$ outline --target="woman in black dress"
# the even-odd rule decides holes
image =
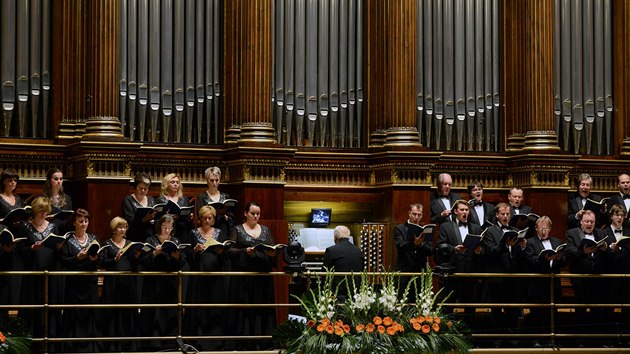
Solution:
[[[0,219],[4,219],[9,212],[14,209],[23,207],[23,203],[20,197],[15,192],[19,178],[17,172],[13,169],[4,169],[0,175]],[[5,304],[19,304],[22,276],[0,276],[0,303]],[[20,257],[16,255],[14,242],[9,244],[0,244],[0,269],[4,271],[18,271],[25,269]],[[18,236],[21,221],[13,225],[6,225],[16,238]],[[0,310],[0,326],[7,318],[7,310]],[[5,228],[5,225],[0,225],[0,230]]]
[[[103,303],[113,305],[104,312],[101,321],[102,332],[105,336],[116,337],[128,337],[137,335],[138,318],[138,310],[134,308],[123,308],[114,306],[118,304],[134,304],[139,302],[136,276],[118,276],[113,275],[104,277],[102,295],[101,299]],[[125,238],[128,228],[128,222],[123,217],[114,217],[110,223],[112,234],[110,238],[104,242],[104,246],[109,246],[100,253],[100,261],[101,267],[108,271],[137,271],[141,251],[128,248],[132,242]],[[134,342],[130,341],[120,342],[104,342],[107,351],[133,351],[137,349]]]
[[[227,193],[221,192],[218,190],[222,173],[219,167],[213,166],[215,167],[208,167],[204,173],[208,188],[205,192],[197,195],[195,202],[195,210],[198,216],[201,208],[201,207],[214,202],[223,202],[228,199],[231,199]],[[224,210],[216,210],[217,216],[213,226],[221,230],[228,236],[235,224],[235,216],[233,210],[227,208]]]
[[[180,177],[174,173],[166,175],[163,179],[161,185],[161,195],[157,198],[156,203],[161,204],[170,201],[174,202],[180,207],[189,207],[190,203],[189,198],[183,195],[183,186],[181,183]],[[189,217],[181,217],[174,215],[175,225],[174,224],[175,232],[174,236],[184,243],[190,243],[188,239],[188,234],[193,227],[193,214],[191,213]]]
[[[168,253],[163,251],[162,246],[167,240],[179,245],[179,240],[171,235],[174,233],[174,218],[167,213],[159,219],[156,226],[156,234],[148,238],[145,242],[153,246],[154,250],[147,253],[142,259],[142,271],[174,272],[184,269],[186,263],[184,253],[179,251],[175,251]],[[141,312],[142,328],[145,336],[174,336],[178,334],[177,308],[169,307],[162,308],[143,308]],[[142,303],[147,304],[155,303],[166,304],[178,304],[178,276],[146,276],[143,282]],[[174,340],[166,341],[152,340],[144,350],[153,350],[172,347],[176,344]]]
[[[50,214],[56,214],[65,210],[73,210],[72,200],[70,196],[64,192],[63,185],[63,174],[61,170],[57,168],[52,168],[47,171],[46,177],[46,181],[42,195],[50,200],[51,204],[51,210]],[[57,218],[55,218],[51,221],[57,226],[59,233],[63,234],[72,230],[72,226],[69,220]]]
[[[145,173],[140,173],[133,179],[133,193],[124,198],[121,207],[123,216],[129,226],[127,233],[127,239],[136,242],[141,242],[151,235],[153,226],[153,220],[156,216],[156,212],[147,213],[142,216],[137,213],[138,208],[146,208],[155,206],[155,201],[153,197],[147,195],[151,182],[149,175]]]
[[[62,260],[65,271],[96,271],[99,258],[98,254],[88,254],[88,248],[94,241],[98,242],[96,236],[87,232],[90,217],[88,211],[78,208],[73,216],[74,232],[70,233],[64,244]],[[67,275],[65,279],[65,304],[98,304],[98,279],[96,275]],[[97,337],[96,324],[96,310],[89,308],[69,308],[64,310],[63,320],[65,335],[70,338],[83,337]],[[73,352],[92,352],[100,350],[96,341],[84,341],[66,343],[66,350]]]
[[[0,175],[0,219],[3,219],[11,210],[23,207],[23,203],[20,197],[15,193],[19,179],[17,172],[13,169],[4,169]],[[17,230],[12,228],[12,231]]]
[[[190,236],[192,248],[188,260],[192,270],[207,272],[212,271],[223,271],[226,254],[224,247],[220,246],[207,247],[211,239],[222,243],[228,238],[222,231],[214,226],[216,211],[212,206],[202,206],[199,213],[200,227],[193,229]],[[220,308],[190,308],[186,310],[185,323],[186,335],[201,336],[219,336],[224,333],[222,329],[225,318],[225,311]],[[188,296],[190,303],[225,303],[226,298],[226,284],[222,276],[195,276],[190,278]],[[219,341],[205,340],[196,341],[195,347],[199,350],[216,350],[221,349],[222,345]]]
[[[270,231],[266,226],[259,224],[261,209],[257,203],[251,202],[245,206],[245,223],[235,226],[229,238],[236,243],[228,250],[235,271],[264,272],[270,272],[277,263],[277,255],[275,250],[269,250],[261,251],[253,248],[259,244],[274,245],[274,241]],[[231,293],[236,302],[248,304],[271,304],[275,303],[273,278],[264,276],[245,276],[237,281],[233,281],[234,289]],[[235,313],[238,320],[233,329],[246,336],[255,335],[270,335],[276,326],[275,309],[271,307],[262,307],[258,308],[245,308],[239,313]],[[273,344],[269,341],[255,341],[245,344],[245,349],[261,350],[271,348]]]
[[[28,222],[22,223],[19,235],[27,239],[18,244],[17,249],[24,262],[26,270],[35,271],[60,271],[60,261],[62,253],[63,242],[59,242],[51,247],[44,246],[42,241],[51,234],[58,234],[57,226],[47,220],[51,207],[49,200],[43,197],[38,197],[31,203],[32,217]],[[48,333],[44,333],[44,309],[39,309],[20,310],[20,315],[28,322],[29,330],[33,337],[41,337],[45,336],[54,337],[61,335],[61,311],[52,309],[48,309]],[[24,276],[21,295],[21,304],[45,304],[44,287],[45,282],[43,276]],[[49,276],[49,291],[48,304],[60,304],[63,299],[63,278],[56,276]],[[34,352],[38,351],[41,347],[34,346]]]

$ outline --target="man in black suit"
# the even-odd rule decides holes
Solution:
[[[329,269],[334,268],[335,271],[340,272],[362,272],[364,267],[364,256],[361,250],[350,241],[351,237],[349,229],[345,226],[339,225],[334,230],[334,239],[335,245],[326,248],[325,252],[323,265]]]
[[[565,252],[571,272],[577,274],[601,274],[605,272],[610,253],[606,243],[596,246],[583,245],[583,238],[598,242],[606,238],[603,232],[595,227],[596,218],[592,211],[588,210],[582,214],[580,227],[568,230],[566,234],[567,246]],[[605,302],[604,294],[604,279],[580,278],[572,278],[571,282],[575,292],[575,302],[581,304],[597,304]],[[576,317],[574,323],[580,333],[592,333],[593,329],[600,326],[605,318],[605,312],[600,308],[591,308],[588,314],[585,307],[578,307],[575,312]]]
[[[527,242],[524,238],[519,240],[516,236],[503,238],[505,231],[519,231],[509,226],[510,212],[510,206],[506,203],[499,203],[494,211],[497,222],[486,229],[483,241],[485,252],[483,263],[483,271],[490,273],[515,273],[524,271],[522,265],[518,263],[519,253],[523,253]],[[484,282],[482,301],[488,303],[515,303],[522,302],[522,279],[514,278],[486,278]],[[517,327],[518,319],[521,314],[521,309],[514,307],[507,307],[503,309],[495,307],[492,310],[492,324],[494,329],[503,332]]]
[[[324,255],[324,260],[323,265],[329,269],[334,269],[335,272],[362,272],[364,268],[364,256],[361,250],[350,241],[351,237],[349,229],[345,226],[339,225],[334,230],[334,239],[335,245],[326,248]],[[333,286],[338,288],[338,299],[343,302],[347,295],[347,290],[345,284],[341,284],[342,277],[335,279]]]
[[[419,224],[423,216],[423,205],[419,203],[415,203],[410,205],[408,220],[402,224],[395,225],[394,230],[394,239],[397,251],[397,257],[394,269],[401,272],[420,273],[426,269],[428,257],[432,254],[432,235],[427,238],[424,234],[418,235],[411,239],[408,238],[408,226],[410,223],[415,224]],[[400,290],[403,292],[410,279],[409,277],[401,277],[400,282]],[[415,295],[408,300],[415,303]],[[412,291],[408,294],[414,294],[416,291]]]
[[[510,216],[517,214],[527,214],[532,213],[532,208],[528,206],[523,203],[524,197],[523,190],[517,187],[513,187],[508,194],[509,205],[510,207]]]
[[[457,200],[454,204],[455,221],[443,223],[440,227],[439,232],[439,237],[436,246],[436,251],[446,251],[443,253],[452,255],[448,261],[440,260],[441,263],[448,263],[454,268],[454,272],[459,273],[472,273],[480,271],[481,262],[484,251],[481,242],[473,249],[469,249],[463,244],[466,240],[469,234],[474,235],[478,235],[482,232],[479,225],[468,222],[469,210],[469,206],[467,202],[463,200]],[[444,286],[446,290],[444,295],[454,292],[449,301],[464,303],[473,303],[478,301],[479,280],[470,278],[455,278],[449,280]],[[465,308],[465,312],[468,324],[472,324],[472,317],[474,314],[474,308]]]
[[[552,225],[551,219],[547,216],[543,215],[536,222],[536,235],[528,240],[527,245],[523,254],[523,261],[527,272],[536,273],[555,274],[560,273],[561,269],[566,263],[566,259],[563,251],[552,255],[541,255],[542,250],[555,250],[563,243],[560,239],[550,236]],[[546,278],[527,278],[525,293],[526,297],[525,302],[531,303],[548,304],[551,302],[558,303],[561,295],[561,283],[559,278],[554,278],[554,297],[552,302],[550,295],[550,280]],[[531,307],[529,316],[527,320],[526,326],[530,333],[551,333],[551,318],[549,309],[541,307]],[[538,346],[543,344],[537,341]]]
[[[568,203],[568,229],[572,229],[580,226],[580,221],[581,217],[584,212],[584,206],[587,199],[599,202],[603,198],[597,194],[590,192],[592,183],[592,179],[589,174],[583,173],[578,176],[577,183],[577,191],[573,193],[569,194]],[[596,214],[596,228],[604,224],[604,213],[601,212]]]
[[[624,221],[624,227],[630,227],[630,221],[627,219],[630,208],[630,176],[626,174],[622,174],[618,176],[618,185],[619,193],[610,197],[607,203],[607,210],[610,210],[613,205],[617,204],[624,208],[626,214],[626,218]],[[610,218],[610,213],[608,213],[608,218]]]
[[[452,183],[452,177],[446,173],[440,173],[437,178],[437,190],[432,197],[430,204],[430,219],[431,223],[439,224],[451,221],[451,216],[452,208],[455,202],[456,201],[461,199],[460,195],[451,192]]]
[[[470,211],[469,222],[481,225],[483,230],[487,226],[486,221],[492,224],[495,220],[494,210],[495,208],[494,204],[487,203],[482,200],[483,196],[483,185],[478,181],[474,181],[468,185],[467,189],[469,196]]]

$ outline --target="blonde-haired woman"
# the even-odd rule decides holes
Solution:
[[[56,225],[48,221],[47,217],[51,211],[50,200],[44,196],[33,199],[31,206],[32,216],[29,221],[22,223],[19,232],[21,237],[26,237],[26,240],[19,243],[20,252],[24,257],[25,270],[34,271],[60,271],[60,261],[63,243],[59,243],[53,248],[46,247],[42,242],[49,234],[59,234]],[[20,314],[29,325],[29,330],[33,337],[56,336],[61,335],[61,310],[52,309],[48,310],[48,333],[44,333],[44,312],[43,307],[39,309],[24,309]],[[44,281],[43,277],[24,276],[21,295],[23,304],[44,304]],[[60,304],[63,299],[63,277],[49,277],[49,303]],[[37,352],[44,349],[35,347],[32,352]]]
[[[192,250],[188,259],[192,270],[204,272],[217,271],[223,271],[227,253],[223,247],[219,246],[207,249],[203,246],[211,239],[220,242],[224,242],[228,236],[214,226],[217,215],[215,209],[211,206],[202,206],[199,212],[200,226],[192,230],[190,234]],[[210,335],[218,337],[226,333],[222,330],[227,312],[221,308],[202,308],[185,312],[185,335],[198,336]],[[225,294],[227,286],[225,277],[211,276],[196,276],[190,278],[188,296],[190,303],[224,303],[228,302]],[[218,341],[206,340],[200,340],[194,344],[197,349],[204,351],[222,349],[222,343]]]
[[[189,207],[190,203],[189,198],[183,195],[183,188],[179,174],[171,173],[163,177],[161,184],[161,193],[155,202],[158,204],[167,203],[169,200],[175,203],[180,207]],[[179,239],[181,242],[190,243],[188,239],[188,234],[193,226],[192,218],[193,218],[192,212],[189,217],[184,218],[180,218],[176,215],[173,216],[175,220],[175,237]]]
[[[100,255],[101,267],[107,270],[116,271],[136,271],[139,261],[140,251],[130,251],[123,253],[123,249],[131,243],[126,237],[129,225],[124,218],[117,216],[110,221],[111,236],[103,243],[110,246],[102,251]],[[139,303],[139,294],[137,276],[105,276],[103,283],[102,302],[106,304],[116,304]],[[103,331],[109,336],[120,337],[137,335],[138,311],[134,308],[120,308],[112,305],[104,314],[103,323]],[[121,343],[112,341],[104,343],[106,351],[133,351],[137,349],[133,342],[126,341]]]
[[[207,190],[204,192],[197,195],[195,202],[196,215],[198,215],[198,223],[202,222],[199,217],[201,208],[215,202],[223,202],[231,197],[226,193],[219,191],[219,186],[222,174],[221,169],[216,166],[206,168],[204,174],[207,185]],[[235,224],[235,215],[233,210],[226,208],[226,210],[218,210],[214,225],[227,235],[229,235]]]

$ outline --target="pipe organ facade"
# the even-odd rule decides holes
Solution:
[[[167,169],[180,174],[192,193],[204,190],[203,169],[214,164],[224,169],[224,186],[239,200],[254,199],[274,206],[266,217],[282,221],[284,201],[325,201],[339,198],[382,205],[361,220],[384,222],[398,219],[413,200],[427,204],[437,174],[450,171],[460,193],[471,180],[482,180],[494,201],[504,201],[506,189],[520,185],[532,199],[550,191],[560,198],[573,187],[572,180],[580,171],[595,175],[593,190],[615,192],[615,175],[630,171],[630,89],[630,52],[626,34],[630,32],[630,0],[255,0],[1,0],[0,5],[0,97],[2,104],[0,167],[20,170],[25,193],[40,190],[47,167],[62,166],[79,206],[95,209],[99,206],[89,196],[106,194],[114,207],[94,222],[106,231],[106,218],[118,214],[117,204],[128,191],[128,178],[138,171],[152,171],[154,181]],[[540,202],[538,211],[559,217],[563,209]]]

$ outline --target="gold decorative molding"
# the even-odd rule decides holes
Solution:
[[[359,164],[354,165],[350,164],[339,164],[331,163],[327,164],[321,163],[291,163],[286,168],[286,180],[287,184],[296,185],[306,185],[310,184],[334,186],[368,186],[372,185],[373,173],[377,184],[379,177],[379,172],[371,169],[369,165]],[[392,177],[388,174],[388,181]]]
[[[567,166],[563,166],[546,164],[530,164],[514,168],[512,173],[513,177],[513,185],[520,187],[539,187],[546,188],[550,187],[559,188],[569,188],[569,179],[567,178],[568,170]]]
[[[260,183],[285,183],[287,178],[287,173],[285,169],[288,163],[286,160],[272,159],[239,159],[228,162],[228,164],[231,174],[232,182],[240,182],[249,183],[253,182]]]

